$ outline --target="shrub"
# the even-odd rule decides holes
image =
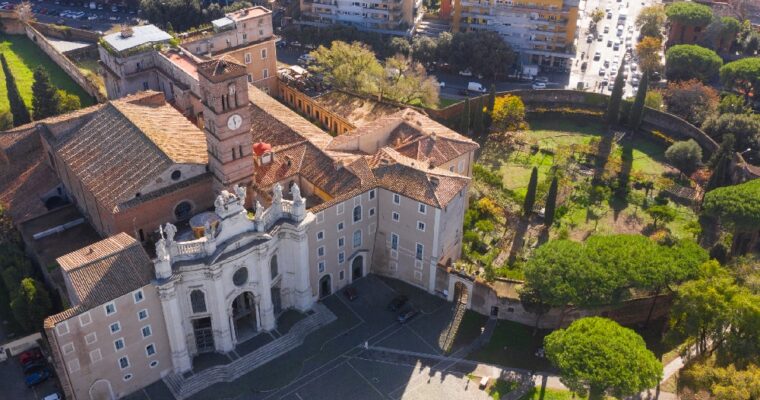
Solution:
[[[690,175],[700,167],[702,158],[702,150],[698,143],[692,139],[676,142],[667,149],[665,153],[666,159],[673,165],[685,174]]]

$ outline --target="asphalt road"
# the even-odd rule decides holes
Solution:
[[[61,22],[67,26],[78,28],[84,27],[96,31],[106,32],[123,24],[128,24],[132,20],[136,18],[136,12],[112,12],[109,6],[104,5],[103,10],[92,10],[88,7],[84,7],[79,4],[89,4],[89,2],[74,1],[36,1],[32,0],[32,8],[36,10],[35,17],[39,22],[48,23],[57,23]],[[67,10],[72,11],[82,11],[87,14],[84,20],[80,20],[64,17],[60,17],[60,13]],[[55,9],[54,15],[40,13],[43,9],[49,12]],[[2,0],[10,3],[19,4],[21,0]],[[98,18],[90,21],[86,17],[92,15]]]

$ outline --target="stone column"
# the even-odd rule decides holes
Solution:
[[[266,255],[264,261],[259,257],[257,269],[260,271],[260,279],[259,308],[258,312],[262,330],[269,331],[276,328],[276,322],[274,314],[274,309],[271,297],[271,278],[269,268],[269,259]]]
[[[294,307],[303,313],[312,308],[313,302],[312,289],[310,285],[308,236],[305,228],[302,224],[302,229],[299,233],[297,239],[292,239],[291,243],[294,248],[293,257],[295,277],[294,282]]]
[[[158,287],[159,296],[161,303],[171,350],[173,367],[175,373],[182,373],[191,370],[192,366],[192,361],[188,352],[185,332],[183,325],[183,318],[179,303],[176,286],[172,280]]]
[[[215,347],[218,352],[226,353],[233,350],[234,344],[230,332],[231,328],[228,308],[226,304],[226,299],[222,277],[222,264],[215,264],[208,275],[211,281],[209,301],[211,302],[212,320]]]

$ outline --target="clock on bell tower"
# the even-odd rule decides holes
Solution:
[[[247,83],[247,72],[244,66],[231,59],[224,57],[220,59],[205,62],[198,64],[199,81],[202,98],[204,126],[207,140],[209,167],[214,177],[214,188],[217,192],[236,184],[248,186],[253,174],[254,166],[252,151],[251,121]]]

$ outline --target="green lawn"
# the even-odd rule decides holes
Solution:
[[[541,330],[533,337],[533,327],[506,320],[499,320],[494,331],[490,341],[484,346],[468,355],[467,358],[482,362],[510,367],[542,371],[551,371],[552,367],[548,360],[535,356],[535,351],[543,346],[543,337],[550,331]]]
[[[486,325],[488,318],[485,316],[470,310],[467,310],[462,319],[455,338],[452,348],[457,349],[467,345],[477,339],[481,335],[482,329]]]
[[[458,99],[453,99],[440,97],[439,100],[438,109],[442,109],[454,104],[455,104],[463,100]]]
[[[0,34],[0,51],[5,57],[13,74],[22,97],[26,105],[31,109],[32,105],[32,95],[33,71],[38,65],[42,65],[48,72],[54,85],[61,89],[78,96],[83,107],[94,104],[93,99],[26,36]],[[3,76],[0,95],[0,111],[8,110],[7,93],[5,86],[5,77]]]
[[[105,96],[107,96],[103,76],[98,73],[99,68],[98,59],[94,59],[72,60],[75,64],[85,76],[91,78],[99,87],[101,93]]]
[[[588,398],[584,396],[578,396],[571,392],[566,390],[560,390],[548,388],[541,388],[537,387],[532,389],[527,394],[520,398],[520,400],[584,400]]]
[[[5,75],[4,70],[0,67],[0,112],[7,111],[10,109],[9,101],[7,95],[7,91]]]

